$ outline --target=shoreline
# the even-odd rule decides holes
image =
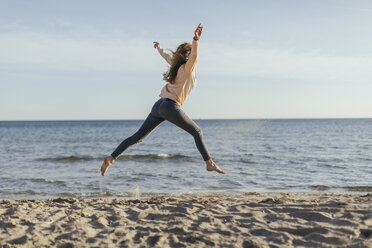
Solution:
[[[159,196],[139,199],[117,198],[97,198],[93,199],[61,198],[41,200],[0,200],[0,247],[28,247],[32,246],[81,247],[212,247],[228,246],[237,247],[372,247],[372,194],[298,193],[260,193],[249,192],[240,194],[203,193]]]
[[[190,193],[184,192],[141,192],[139,188],[134,187],[131,192],[121,192],[121,193],[105,191],[100,193],[96,192],[87,194],[63,193],[59,193],[54,195],[50,194],[40,197],[37,196],[41,194],[37,192],[31,192],[32,194],[28,191],[22,192],[18,192],[11,194],[7,197],[1,198],[0,196],[0,201],[38,200],[67,199],[81,199],[79,200],[88,199],[125,199],[129,200],[138,199],[147,199],[157,197],[179,197],[183,195],[193,194],[198,195],[204,195],[206,196],[216,194],[230,195],[231,196],[248,193],[243,191],[216,191],[214,192],[210,191]],[[303,191],[251,191],[260,194],[289,194],[298,195],[296,194],[305,195],[324,195],[328,194],[333,195],[359,195],[372,194],[372,186],[344,186],[334,187],[322,185],[314,185],[308,187],[313,190]],[[343,189],[343,191],[335,190],[337,189]],[[18,197],[17,195],[23,195]]]

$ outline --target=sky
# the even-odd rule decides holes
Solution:
[[[219,0],[183,1],[66,0],[62,1],[50,0],[0,0],[0,120],[95,120],[118,119],[145,119],[165,83],[161,76],[168,68],[167,64],[153,47],[153,41],[157,41],[165,48],[173,50],[184,41],[192,41],[193,33],[199,22],[205,27],[199,44],[199,57],[197,65],[197,84],[183,106],[186,113],[193,119],[233,118],[372,118],[372,1],[313,0],[309,1],[286,0],[226,1]]]

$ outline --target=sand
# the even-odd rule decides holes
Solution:
[[[322,194],[294,194],[278,193],[268,194],[246,193],[237,195],[209,194],[189,194],[177,196],[162,196],[146,199],[65,199],[0,201],[0,247],[372,247],[372,195]]]

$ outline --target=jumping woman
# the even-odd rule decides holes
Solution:
[[[153,106],[151,112],[138,131],[133,135],[122,142],[111,155],[105,158],[101,167],[101,173],[103,177],[107,170],[119,156],[123,152],[128,148],[133,145],[140,142],[144,139],[162,122],[166,120],[185,130],[193,136],[197,147],[205,162],[207,171],[215,171],[222,174],[226,173],[214,163],[206,147],[201,130],[193,120],[189,118],[181,108],[188,95],[195,86],[196,82],[196,74],[195,67],[198,55],[198,44],[202,33],[203,27],[199,24],[194,33],[192,44],[186,42],[178,46],[177,50],[171,54],[166,53],[159,43],[155,41],[154,46],[170,66],[169,70],[163,74],[164,80],[168,83],[161,89],[160,98]]]

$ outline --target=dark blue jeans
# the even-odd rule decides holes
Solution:
[[[111,155],[115,159],[123,152],[128,148],[133,145],[140,142],[146,138],[160,123],[166,120],[176,125],[192,135],[194,138],[197,147],[205,162],[211,158],[204,141],[201,129],[197,125],[192,119],[190,119],[180,107],[180,105],[174,101],[166,98],[160,98],[153,106],[151,112],[138,131],[134,134],[128,138],[123,141],[115,150]]]

